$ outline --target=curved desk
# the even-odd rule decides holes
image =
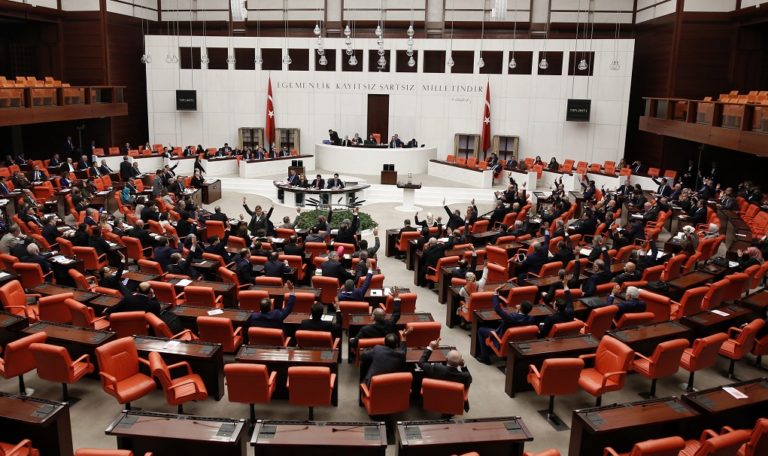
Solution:
[[[346,147],[323,144],[315,144],[315,159],[317,168],[343,174],[360,175],[379,175],[384,164],[395,164],[395,169],[398,173],[426,174],[429,160],[437,158],[437,148],[382,148]]]
[[[289,207],[305,207],[305,196],[313,197],[318,200],[323,204],[327,204],[331,202],[335,204],[349,204],[353,198],[363,199],[364,190],[370,187],[370,185],[349,185],[342,189],[324,189],[320,190],[291,186],[283,182],[272,181],[277,190],[277,199],[282,204]]]

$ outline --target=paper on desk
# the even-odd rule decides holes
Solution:
[[[722,389],[736,399],[744,399],[748,398],[748,396],[734,387],[726,386],[722,388]]]
[[[192,282],[191,280],[187,279],[182,279],[178,281],[176,285],[183,287],[190,285]]]
[[[374,297],[381,297],[382,295],[382,290],[378,289],[374,289],[370,290],[370,295]]]
[[[585,248],[581,248],[579,251],[579,254],[583,256],[588,256],[591,254],[592,250],[592,249]]]
[[[386,286],[383,290],[383,294],[386,295],[390,295],[391,293],[391,288],[387,287]]]
[[[438,242],[440,242],[444,243],[449,241],[449,238],[447,237],[442,237],[444,238],[440,238],[439,237]]]
[[[323,315],[321,318],[322,321],[333,321],[334,317],[334,315],[330,314],[325,314],[327,315]]]
[[[208,315],[211,316],[223,314],[223,310],[221,309],[214,309],[207,312]]]
[[[180,342],[176,340],[169,340],[164,346],[164,348],[169,349],[175,348],[180,345]]]
[[[711,312],[717,315],[725,317],[730,316],[728,315],[731,315],[726,312],[719,310],[711,310]]]
[[[728,264],[729,268],[736,268],[739,264],[739,263],[731,261],[729,261]]]

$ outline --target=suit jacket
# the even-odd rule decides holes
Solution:
[[[350,292],[343,290],[339,292],[338,297],[338,301],[356,301],[361,302],[365,300],[365,295],[370,285],[372,277],[372,272],[369,271],[367,274],[361,287],[354,289]]]
[[[111,173],[114,171],[107,165],[102,165],[98,168],[99,171],[102,175],[106,175]]]
[[[548,316],[540,327],[539,337],[547,337],[551,329],[554,324],[572,321],[574,318],[573,313],[572,296],[569,289],[565,293],[566,308],[563,312],[558,311]]]
[[[400,316],[401,300],[397,297],[394,301],[394,305],[393,312],[391,317],[381,322],[375,322],[361,328],[357,336],[357,339],[377,338],[385,337],[389,333],[395,333],[398,331],[397,326]]]
[[[151,299],[147,296],[142,294],[133,294],[123,297],[120,302],[114,306],[106,310],[105,313],[109,315],[109,314],[117,312],[140,311],[149,312],[159,316],[161,308],[157,300]]]
[[[399,348],[393,349],[382,345],[378,345],[365,350],[361,355],[361,370],[366,365],[368,366],[364,380],[366,384],[370,384],[371,378],[376,375],[399,372],[404,371],[407,347],[405,342],[402,342]]]
[[[131,180],[133,176],[132,166],[130,162],[126,161],[120,162],[120,168],[119,173],[122,180],[125,181]]]
[[[341,179],[331,178],[327,180],[327,188],[331,189],[332,188],[336,187],[343,188],[345,187],[344,183]]]
[[[264,275],[268,277],[277,277],[282,278],[286,274],[290,273],[290,267],[285,264],[281,261],[270,261],[265,262],[264,269]]]
[[[325,182],[322,178],[317,180],[317,178],[312,181],[310,188],[320,189],[324,189],[325,187]]]
[[[618,310],[615,315],[614,320],[617,321],[626,313],[633,313],[644,312],[646,309],[646,304],[638,299],[631,300],[626,300],[621,302],[617,304]],[[614,296],[610,295],[607,300],[607,305],[613,304]]]
[[[294,174],[293,175],[289,175],[289,176],[287,180],[289,185],[294,186],[295,186],[299,185],[300,179],[298,175]]]
[[[331,332],[332,333],[337,330],[337,326],[332,321],[316,320],[310,318],[302,321],[298,329],[301,330],[318,331]]]
[[[295,294],[291,293],[285,306],[281,309],[275,309],[266,313],[257,312],[252,314],[248,321],[250,327],[274,328],[283,329],[283,321],[291,312],[295,303]]]
[[[341,263],[335,260],[330,260],[322,263],[321,266],[322,275],[325,277],[334,277],[338,279],[341,285],[348,279],[353,278],[353,275],[346,270]]]
[[[432,352],[432,348],[427,348],[423,350],[421,357],[418,362],[418,366],[424,371],[424,377],[461,383],[466,387],[470,385],[472,381],[472,377],[469,371],[463,367],[459,368],[438,363],[429,363],[428,360]]]
[[[45,174],[40,170],[36,171],[34,170],[29,172],[29,180],[32,182],[38,182],[46,180]]]

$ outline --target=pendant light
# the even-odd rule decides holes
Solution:
[[[510,69],[517,69],[517,63],[515,57],[516,32],[517,27],[517,23],[516,6],[513,12],[514,17],[513,18],[514,23],[513,28],[512,49],[509,63],[508,65]]]

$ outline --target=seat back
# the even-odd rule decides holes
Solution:
[[[305,348],[307,347],[322,348],[334,348],[334,339],[331,333],[326,331],[316,331],[299,330],[295,332],[296,346]]]
[[[569,322],[559,323],[553,325],[547,337],[562,337],[567,336],[578,335],[584,326],[584,323],[578,320],[574,320]]]
[[[736,273],[726,276],[728,283],[723,296],[723,302],[732,302],[740,299],[742,295],[749,285],[750,279],[749,275],[745,273]]]
[[[164,321],[154,314],[150,312],[145,312],[145,318],[155,337],[172,338],[174,335],[168,326]]]
[[[64,303],[68,306],[72,316],[72,325],[80,327],[93,329],[93,322],[95,319],[95,314],[93,308],[87,306],[73,299],[66,299]]]
[[[23,288],[21,284],[18,280],[13,280],[0,287],[0,299],[6,311],[12,314],[27,317],[26,310],[26,296]]]
[[[590,334],[596,339],[600,339],[611,327],[614,316],[618,310],[617,305],[610,305],[593,309],[590,313],[585,326],[584,332]]]
[[[236,273],[233,271],[224,267],[218,267],[218,273],[223,282],[233,284],[237,287],[241,286],[239,279]]]
[[[694,454],[694,456],[731,456],[736,454],[740,446],[746,443],[750,440],[750,432],[746,430],[736,430],[734,431],[714,436],[702,442],[699,448]]]
[[[507,306],[515,306],[525,301],[535,302],[535,299],[538,292],[538,286],[524,286],[520,287],[511,288],[508,295],[507,302]]]
[[[45,343],[47,336],[45,332],[39,332],[21,338],[7,344],[3,353],[3,368],[2,375],[6,378],[16,377],[32,370],[36,367],[34,356],[29,347],[35,343]]]
[[[761,418],[757,420],[749,441],[744,447],[744,456],[756,456],[768,454],[768,419],[764,418]]]
[[[400,301],[400,312],[404,314],[405,313],[412,313],[416,312],[416,305],[417,297],[416,293],[399,293]],[[386,313],[390,314],[394,312],[394,298],[390,295],[388,295],[385,302],[385,307],[384,309]]]
[[[651,312],[654,314],[653,322],[661,322],[669,320],[671,311],[671,299],[668,297],[642,289],[640,289],[639,299],[646,304],[646,311]]]
[[[412,373],[392,373],[372,376],[370,384],[370,396],[368,410],[369,415],[386,415],[408,410],[412,380]]]
[[[683,367],[690,371],[694,371],[710,367],[717,361],[719,351],[721,346],[728,338],[727,333],[716,333],[705,337],[694,340],[692,346],[689,350],[690,355],[687,359],[683,358]]]
[[[685,447],[685,441],[678,436],[677,436],[658,439],[654,439],[636,443],[629,454],[629,456],[678,456],[679,452]]]
[[[681,358],[685,349],[690,345],[686,339],[675,339],[660,343],[657,345],[651,358],[652,362],[650,363],[649,370],[650,378],[658,378],[672,375],[677,372],[679,367]]]
[[[338,308],[341,314],[342,320],[342,329],[349,329],[350,314],[369,314],[371,310],[367,302],[345,301],[340,301],[338,304]]]
[[[215,307],[217,306],[215,294],[212,288],[197,286],[188,286],[184,288],[186,304],[190,305],[210,307]]]
[[[41,266],[36,263],[26,263],[18,262],[13,265],[14,270],[19,274],[22,284],[26,289],[30,289],[45,282]]]
[[[243,290],[238,293],[238,301],[240,310],[245,310],[259,312],[260,310],[260,304],[262,299],[269,299],[269,292],[262,290]],[[294,309],[298,313],[302,313]]]
[[[270,384],[268,371],[266,366],[261,364],[241,363],[232,363],[224,365],[224,375],[226,380],[228,401],[233,402],[252,404],[255,403],[268,403],[271,399]]]
[[[627,313],[622,316],[616,324],[616,329],[619,329],[647,324],[653,322],[655,314],[651,312],[637,312],[633,313]]]
[[[81,290],[90,290],[91,286],[86,278],[81,272],[76,269],[68,269],[67,272],[72,279],[76,287]]]
[[[564,395],[573,394],[578,391],[578,380],[584,365],[584,361],[579,358],[563,358],[559,359],[548,359],[544,360],[540,373],[540,389],[537,394],[544,395]]]
[[[407,341],[408,347],[427,347],[430,342],[440,338],[441,324],[440,322],[409,322],[405,327],[413,332],[408,334]]]
[[[73,293],[64,293],[55,295],[42,297],[38,299],[38,307],[40,320],[45,321],[69,324],[72,324],[72,316],[69,307],[66,303],[66,299],[73,299]]]
[[[755,319],[742,328],[741,332],[736,339],[734,349],[734,353],[737,358],[741,358],[752,349],[757,333],[765,324],[765,320],[759,319]]]
[[[295,301],[293,311],[295,313],[311,313],[311,307],[315,302],[315,297],[314,293],[304,292],[296,292],[295,295]],[[285,293],[283,302],[287,302],[289,295],[288,293]]]
[[[123,236],[122,239],[123,242],[126,247],[126,255],[127,257],[136,261],[140,260],[144,258],[142,247],[143,247],[139,239],[133,237],[127,236]]]
[[[134,375],[139,373],[139,358],[135,343],[132,338],[119,338],[96,348],[96,355],[100,371],[113,377],[118,383]],[[106,388],[113,389],[110,383],[102,376],[102,385]]]
[[[224,352],[232,352],[236,348],[234,342],[235,336],[231,320],[227,318],[223,318],[204,316],[197,317],[198,333],[200,339],[208,342],[221,343]]]
[[[680,276],[682,271],[683,266],[688,257],[686,254],[682,253],[674,256],[668,261],[664,267],[664,270],[661,276],[662,281],[668,282]]]
[[[213,236],[218,236],[220,239],[224,237],[225,231],[225,227],[224,222],[215,220],[207,220],[205,222],[206,230],[206,234],[207,238],[211,238]]]
[[[472,292],[469,297],[467,301],[468,312],[470,316],[474,311],[479,310],[485,310],[493,308],[493,297],[496,292]]]
[[[609,337],[602,337],[596,353],[594,368],[602,374],[614,372],[625,372],[625,374],[614,376],[608,379],[606,383],[613,385],[617,390],[623,387],[626,375],[626,371],[628,371],[634,356],[634,351],[628,346],[615,338]]]
[[[421,393],[423,401],[423,408],[428,411],[437,412],[446,415],[462,415],[464,412],[465,392],[465,388],[463,384],[458,382],[434,379],[430,378],[425,378],[422,382],[422,386]]]
[[[411,240],[417,239],[422,236],[419,231],[406,231],[401,233],[397,245],[398,251],[403,252],[407,252],[409,244]]]
[[[109,318],[111,330],[117,332],[117,338],[128,338],[134,335],[147,335],[148,333],[147,322],[143,311],[134,311],[132,312],[118,312],[110,314]]]
[[[332,375],[329,367],[313,366],[290,366],[288,370],[289,400],[290,404],[310,407],[315,406],[330,405],[332,390]]]
[[[679,304],[680,307],[678,313],[677,318],[681,318],[698,312],[702,309],[702,305],[704,298],[709,291],[709,287],[703,286],[701,287],[691,288],[686,290],[683,295]]]
[[[152,376],[158,380],[166,396],[166,401],[171,402],[174,398],[175,394],[172,388],[173,382],[170,372],[167,365],[160,354],[156,352],[150,352],[149,355],[150,371]]]
[[[171,304],[172,306],[176,305],[178,300],[174,285],[170,283],[165,282],[153,281],[148,281],[153,291],[158,302]]]
[[[252,327],[248,329],[248,343],[251,345],[282,346],[286,345],[286,338],[282,329],[274,328],[268,328]]]
[[[54,345],[42,343],[33,343],[29,347],[36,366],[38,376],[43,379],[60,383],[68,383],[72,380],[73,364],[72,360],[66,348]]]
[[[73,249],[75,256],[83,261],[85,269],[89,271],[94,271],[99,269],[100,265],[97,253],[94,247],[86,247],[74,246]]]
[[[311,280],[312,287],[321,290],[320,301],[323,303],[328,304],[333,303],[337,295],[339,287],[339,281],[337,278],[333,277],[313,276]]]

